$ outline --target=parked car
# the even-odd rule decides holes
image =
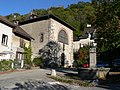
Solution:
[[[112,66],[113,70],[120,70],[120,59],[115,59],[114,61],[113,59]]]
[[[101,67],[108,68],[109,67],[109,63],[104,61],[98,61],[96,65],[97,67]]]
[[[83,64],[82,63],[82,67],[87,68],[89,67],[89,64],[87,63]]]

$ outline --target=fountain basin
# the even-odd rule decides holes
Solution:
[[[102,68],[104,67],[100,68],[85,68],[79,67],[78,70],[78,75],[79,75],[81,79],[89,80],[100,79],[105,79],[107,75],[109,72],[110,68]]]

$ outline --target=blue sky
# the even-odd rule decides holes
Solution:
[[[1,0],[0,3],[0,15],[4,15],[2,16],[8,15],[13,13],[17,13],[24,14],[29,13],[31,10],[36,9],[47,9],[51,7],[51,6],[55,6],[55,7],[59,6],[63,6],[66,7],[71,4],[75,4],[79,2],[80,1],[82,1],[87,2],[91,0]]]

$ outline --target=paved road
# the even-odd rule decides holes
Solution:
[[[1,74],[0,77],[0,86],[3,87],[8,87],[12,85],[14,85],[18,82],[24,82],[30,80],[42,80],[46,82],[50,82],[53,81],[53,80],[46,77],[47,76],[45,75],[50,73],[50,70],[38,69],[33,69],[35,70],[30,70],[24,71],[14,72],[5,74]]]
[[[26,71],[14,72],[5,74],[1,74],[0,77],[0,87],[2,88],[12,88],[16,86],[16,83],[23,83],[28,81],[37,80],[43,81],[46,82],[55,82],[55,81],[51,79],[46,77],[46,74],[50,74],[51,71],[50,70],[40,69],[36,69],[32,70],[28,70]],[[83,87],[71,85],[66,84],[62,84],[62,85],[66,85],[65,86],[70,88],[70,90],[108,90],[110,89],[105,89],[105,86],[104,88],[96,87]],[[1,89],[3,90],[5,90],[3,89]],[[8,89],[5,89],[6,90]]]

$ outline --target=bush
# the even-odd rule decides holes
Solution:
[[[36,57],[35,59],[34,57],[33,63],[36,67],[37,66],[43,67],[43,58],[41,57]]]
[[[79,49],[78,54],[77,66],[79,67],[83,65],[81,64],[85,64],[88,63],[89,57],[89,46],[84,46],[84,47]]]
[[[31,69],[31,65],[26,64],[25,63],[23,68],[26,69]]]
[[[78,60],[77,62],[77,66],[80,67],[82,67],[82,65],[88,63],[88,60],[82,59],[83,60]]]
[[[24,45],[24,49],[26,54],[25,64],[29,65],[31,67],[32,66],[31,55],[32,51],[31,50],[31,42],[29,46],[30,47],[25,47]]]
[[[0,62],[0,71],[4,71],[11,70],[12,69],[11,65],[13,61],[11,60],[3,60],[1,61]]]
[[[47,65],[49,65],[49,68],[53,68],[54,69],[58,67],[58,64],[54,62],[51,62]]]

